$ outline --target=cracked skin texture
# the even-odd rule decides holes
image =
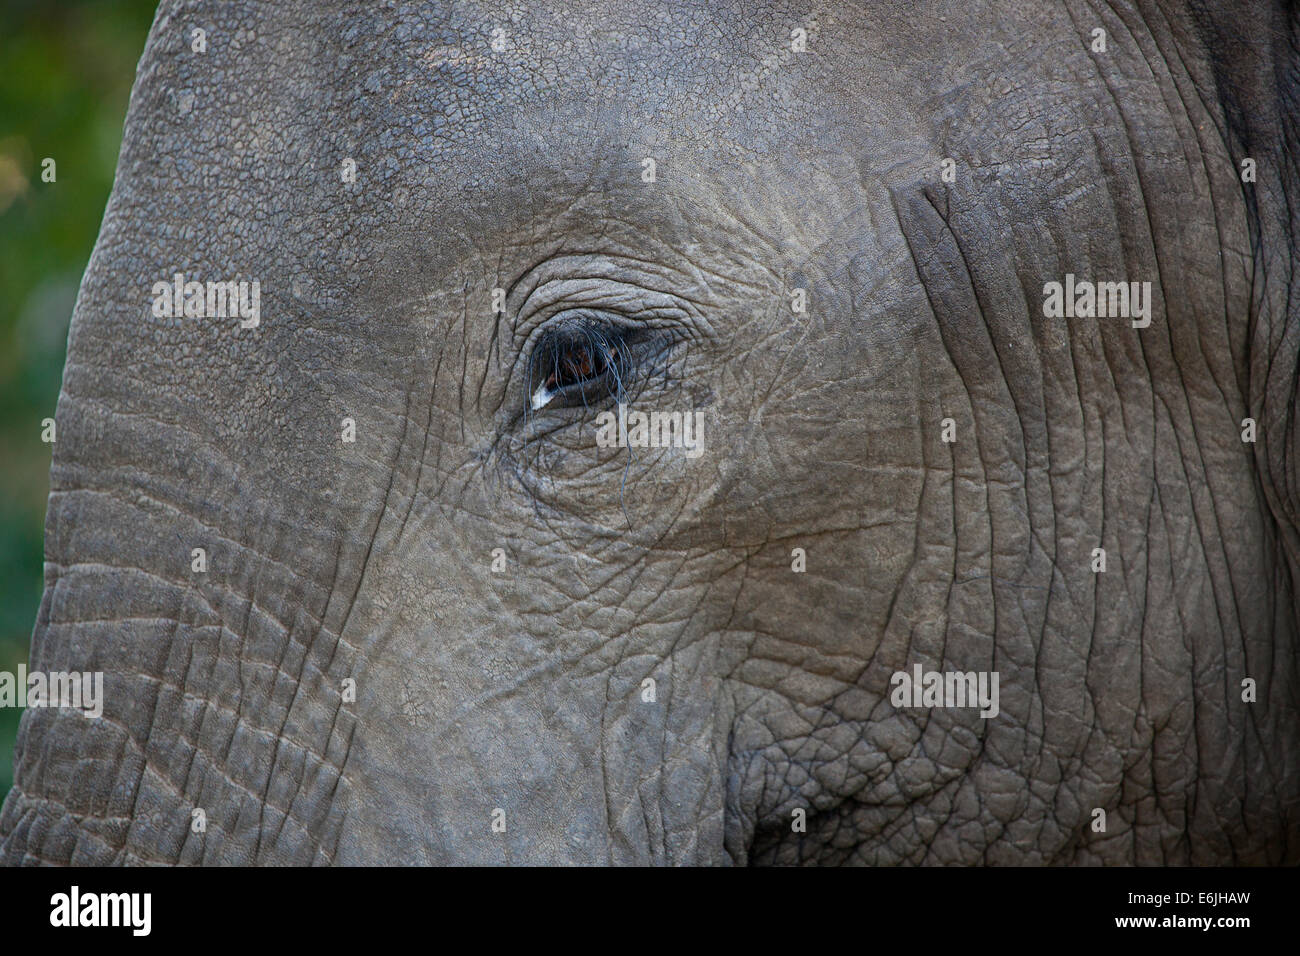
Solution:
[[[21,725],[13,789],[0,815],[0,859],[7,863],[1261,864],[1300,860],[1295,389],[1299,322],[1291,304],[1294,98],[1278,81],[1295,67],[1281,4],[1216,14],[1183,2],[928,2],[914,3],[303,4],[163,3],[138,69],[115,186],[72,320],[46,529],[46,589],[33,636],[33,668],[105,671],[104,718],[29,708]],[[628,382],[636,406],[705,412],[704,450],[597,448],[591,408],[551,406],[527,415],[529,351],[575,308],[648,334],[653,344]],[[1153,324],[1042,318],[1041,287],[1065,274],[1152,282]],[[152,317],[148,289],[174,274],[262,282],[262,324]],[[913,666],[999,672],[1001,714],[893,708],[889,677]],[[207,54],[190,51],[192,27],[208,29]],[[190,572],[191,548],[207,549],[208,573]],[[1242,157],[1258,160],[1258,182],[1239,181]],[[794,26],[808,30],[808,52],[789,51]],[[792,289],[807,289],[808,313],[790,311]],[[1256,444],[1240,441],[1246,416],[1260,423]],[[1107,572],[1091,572],[1093,548],[1107,549]],[[1088,49],[1099,25],[1109,50]]]

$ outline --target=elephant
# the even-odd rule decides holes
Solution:
[[[103,675],[100,716],[51,700],[24,712],[0,832],[5,864],[1271,865],[1300,862],[1300,700],[1296,588],[1300,557],[1300,290],[1293,267],[1300,212],[1300,18],[1286,2],[935,0],[488,3],[484,0],[270,3],[163,0],[138,66],[113,188],[72,316],[58,407],[32,672]]]

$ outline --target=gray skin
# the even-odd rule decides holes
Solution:
[[[637,3],[525,5],[434,3],[272,5],[222,1],[162,7],[138,70],[115,186],[72,319],[46,528],[46,587],[33,639],[32,668],[106,672],[104,717],[29,708],[20,727],[14,788],[0,815],[0,858],[9,863],[762,863],[965,864],[1272,863],[1300,861],[1300,682],[1296,657],[1300,495],[1295,387],[1300,340],[1290,238],[1300,190],[1283,146],[1295,133],[1293,26],[1277,4],[1210,14],[1177,2]],[[598,448],[594,418],[613,397],[528,410],[533,349],[579,319],[640,336],[624,384],[634,408],[703,411],[705,450]],[[262,323],[152,316],[150,286],[179,270],[199,279],[259,279]],[[926,669],[999,672],[1001,714],[892,705],[890,675],[919,663]],[[1153,320],[1044,318],[1042,286],[1065,277],[1153,282]],[[207,29],[207,53],[191,51],[191,28]],[[808,52],[791,51],[793,28],[807,29]]]

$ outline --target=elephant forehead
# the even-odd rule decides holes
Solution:
[[[651,5],[543,3],[517,9],[478,3],[418,4],[339,10],[324,31],[338,47],[326,71],[309,62],[301,66],[318,76],[337,122],[321,130],[327,140],[378,159],[382,173],[433,168],[460,183],[481,183],[487,168],[507,161],[515,178],[530,174],[539,162],[553,160],[575,176],[624,151],[636,159],[694,154],[733,166],[742,175],[747,164],[776,162],[796,166],[811,155],[829,151],[875,156],[880,169],[900,162],[915,139],[933,137],[931,97],[949,87],[949,79],[935,76],[923,55],[949,46],[948,59],[968,37],[961,26],[932,18],[934,30],[914,25],[907,5],[877,4],[868,13],[856,8],[816,12],[784,3],[668,3]]]
[[[184,238],[222,260],[227,235],[253,261],[315,262],[298,287],[355,276],[355,262],[380,247],[387,262],[401,263],[405,244],[428,267],[431,239],[445,264],[451,236],[475,249],[488,229],[546,213],[543,203],[617,190],[654,202],[675,202],[707,221],[720,191],[732,190],[716,225],[729,227],[755,209],[801,210],[817,201],[851,214],[866,192],[885,202],[880,180],[933,178],[940,161],[977,139],[979,164],[1008,168],[1025,163],[1033,144],[1058,136],[1030,114],[1070,113],[1064,91],[1035,101],[1028,91],[1052,85],[1043,65],[1084,57],[1079,30],[1059,8],[1026,11],[1001,4],[893,3],[816,10],[779,3],[529,4],[526,8],[467,2],[366,5],[323,3],[295,9],[211,5],[216,41],[208,55],[193,55],[175,14],[162,17],[154,33],[166,33],[142,66],[135,113],[149,118],[149,136],[130,148],[166,161],[130,168],[161,222],[192,218],[195,195],[174,186],[204,188],[198,199],[229,227]],[[794,231],[823,236],[826,215],[816,212],[794,223]],[[658,189],[644,190],[646,175],[657,175]]]
[[[580,244],[591,236],[639,231],[645,260],[664,262],[679,253],[696,266],[711,267],[692,246],[729,244],[768,261],[783,242],[820,241],[863,205],[863,169],[935,166],[930,129],[912,113],[918,100],[890,64],[905,52],[862,45],[870,30],[862,17],[815,15],[778,4],[543,4],[508,10],[487,4],[457,3],[339,11],[334,30],[340,53],[325,84],[338,122],[320,130],[320,151],[355,159],[360,190],[388,201],[369,204],[349,228],[360,242],[372,237],[389,264],[422,263],[422,267],[392,269],[416,284],[494,243],[535,247],[522,253],[530,261],[559,234]],[[323,201],[312,219],[327,233],[338,214],[353,217],[350,207]],[[879,25],[897,26],[901,12],[885,6],[878,9]],[[863,82],[874,84],[875,95],[863,96]],[[871,78],[848,81],[868,66]]]
[[[791,149],[804,153],[824,142],[845,141],[860,149],[878,132],[882,142],[911,138],[922,117],[932,129],[950,118],[952,102],[969,111],[972,91],[1000,99],[1063,70],[1086,86],[1093,71],[1086,63],[1086,26],[1073,23],[1064,7],[1047,3],[1026,12],[1023,4],[1006,2],[880,2],[819,8],[765,0],[700,3],[684,0],[655,3],[573,3],[550,0],[517,8],[479,2],[415,3],[330,9],[320,31],[333,50],[324,68],[318,51],[290,69],[318,74],[339,115],[388,132],[388,147],[415,133],[427,149],[467,146],[490,149],[514,130],[527,139],[549,131],[622,136],[665,134],[678,141],[719,147],[733,142],[757,152]]]
[[[535,127],[533,120],[583,116],[591,126],[632,129],[648,122],[660,127],[673,126],[676,135],[716,136],[734,115],[750,112],[745,124],[747,140],[759,135],[762,124],[773,134],[781,132],[780,105],[792,106],[800,100],[795,88],[804,76],[790,38],[793,30],[817,32],[815,17],[745,11],[741,7],[690,3],[644,4],[533,4],[524,9],[503,9],[490,3],[408,4],[391,10],[346,14],[341,59],[368,95],[380,93],[394,107],[392,119],[421,117],[432,146],[479,140],[485,130]]]
[[[782,3],[530,4],[526,9],[466,2],[312,8],[314,43],[287,42],[288,55],[257,63],[286,80],[261,111],[286,120],[269,138],[287,145],[283,158],[262,151],[266,170],[276,165],[310,199],[302,236],[309,247],[346,217],[355,236],[379,225],[390,248],[396,231],[483,234],[481,211],[499,220],[501,209],[518,210],[520,202],[622,189],[640,191],[646,175],[658,175],[657,198],[683,198],[696,206],[726,179],[758,209],[773,203],[793,208],[820,199],[850,205],[885,179],[933,179],[944,156],[972,157],[981,167],[1040,174],[1044,150],[1090,149],[1083,132],[1097,123],[1091,87],[1100,84],[1086,54],[1086,30],[1052,4],[1026,12],[1021,5],[932,2],[921,5],[884,3],[814,11]],[[355,193],[369,202],[340,206],[337,167],[350,159],[357,164]],[[304,167],[322,174],[305,183]],[[844,189],[826,189],[838,177]]]

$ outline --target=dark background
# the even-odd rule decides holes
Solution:
[[[64,360],[68,326],[81,277],[93,248],[114,174],[131,85],[156,6],[156,0],[0,0],[0,671],[13,672],[26,661],[43,582],[43,528],[51,447],[41,441],[41,420],[54,416]],[[12,786],[12,752],[21,710],[0,707],[0,801]],[[57,180],[51,184],[41,180],[43,158],[55,159]]]

